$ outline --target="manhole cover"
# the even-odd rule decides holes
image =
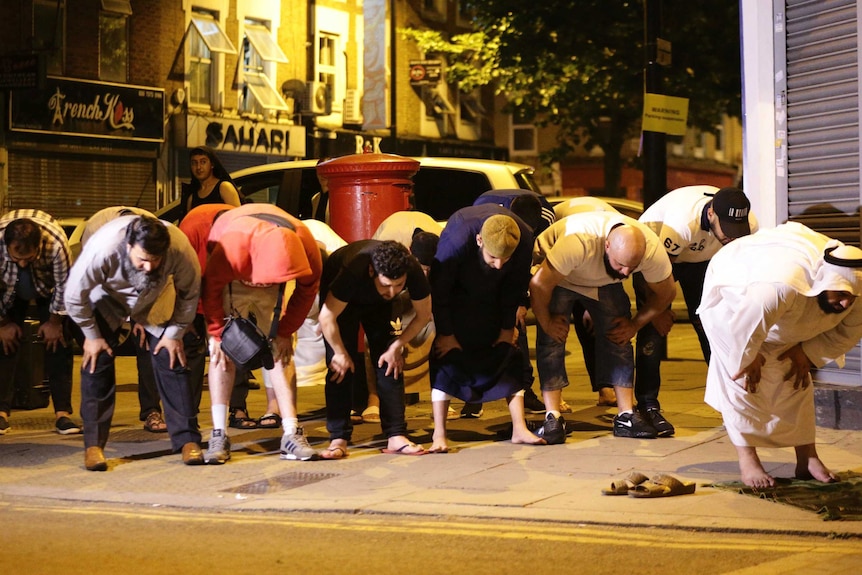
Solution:
[[[282,475],[262,480],[223,490],[223,492],[246,494],[264,494],[291,489],[311,484],[338,476],[340,474],[330,473],[293,472]]]

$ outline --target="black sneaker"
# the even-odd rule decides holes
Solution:
[[[658,437],[669,437],[675,434],[675,428],[661,413],[659,408],[650,408],[640,411],[646,421],[650,423],[655,428]]]
[[[614,419],[613,424],[613,435],[616,437],[649,439],[656,438],[657,432],[653,426],[636,411],[635,412],[618,414]]]
[[[480,403],[465,403],[461,411],[461,418],[480,418],[483,414],[483,405]]]
[[[544,438],[548,445],[565,443],[566,437],[565,421],[562,416],[554,417],[552,413],[548,413],[541,428],[536,433],[537,436]]]
[[[62,416],[55,421],[55,431],[62,435],[80,434],[82,429],[69,418],[65,416]]]
[[[546,408],[543,402],[539,399],[535,393],[528,389],[524,396],[524,406],[526,413],[535,414],[541,414],[546,412]]]
[[[9,431],[10,427],[10,426],[6,417],[0,416],[0,435],[4,435]]]
[[[419,403],[420,399],[419,393],[409,393],[405,395],[405,405],[409,406],[414,405]]]

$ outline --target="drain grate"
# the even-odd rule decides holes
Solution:
[[[339,476],[339,474],[331,473],[321,473],[293,472],[282,475],[254,482],[223,490],[223,492],[243,494],[258,495],[297,488]]]

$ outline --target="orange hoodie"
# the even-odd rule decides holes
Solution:
[[[263,285],[280,284],[296,279],[296,286],[289,300],[284,305],[278,328],[278,336],[289,337],[301,326],[317,296],[322,265],[319,249],[311,233],[302,222],[275,206],[268,204],[247,204],[224,213],[214,224],[208,239],[211,250],[203,279],[202,298],[203,308],[209,334],[219,338],[224,325],[223,291],[231,281],[238,280],[246,283]],[[256,218],[253,214],[268,214],[278,216],[286,220],[293,226],[293,230]],[[261,326],[264,332],[268,332],[268,326]]]

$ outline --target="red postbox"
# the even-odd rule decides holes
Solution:
[[[392,213],[410,209],[410,196],[413,186],[411,178],[419,169],[419,162],[403,156],[387,154],[365,153],[336,158],[320,163],[317,167],[317,173],[327,184],[329,195],[330,227],[347,242],[371,238],[382,221]]]

